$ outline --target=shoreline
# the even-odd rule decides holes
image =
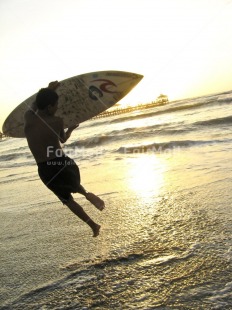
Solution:
[[[83,182],[90,190],[94,189],[106,202],[106,208],[101,214],[79,195],[74,195],[80,203],[102,226],[101,234],[95,239],[86,225],[82,223],[45,188],[41,188],[41,199],[37,201],[35,187],[41,186],[39,179],[34,182],[32,194],[34,198],[31,206],[23,208],[19,206],[4,211],[1,215],[1,219],[8,224],[1,235],[2,242],[8,246],[2,251],[4,259],[3,279],[5,284],[5,293],[8,297],[3,304],[3,310],[18,309],[33,310],[35,305],[52,309],[71,306],[76,309],[98,309],[97,306],[104,310],[113,309],[126,309],[126,305],[144,308],[151,306],[176,307],[180,309],[210,309],[212,305],[219,303],[221,299],[217,300],[218,293],[230,283],[231,265],[231,257],[229,252],[231,229],[229,222],[231,212],[229,208],[230,194],[230,182],[227,178],[216,183],[206,179],[208,185],[192,184],[191,188],[186,188],[161,184],[160,190],[156,192],[151,188],[144,188],[143,193],[137,192],[132,188],[134,175],[127,172],[128,163],[122,164],[118,162],[113,171],[109,171],[103,182],[99,184],[101,167],[93,165],[87,168],[83,167]],[[21,200],[24,201],[28,187],[21,191]],[[109,184],[109,176],[113,173],[114,177]],[[219,296],[226,302],[226,294]],[[113,162],[108,162],[107,168],[112,167]],[[14,290],[14,294],[8,289],[10,287]],[[94,177],[89,176],[90,169]],[[195,307],[189,308],[189,302]],[[160,175],[157,170],[156,179]],[[45,204],[46,199],[49,203]]]

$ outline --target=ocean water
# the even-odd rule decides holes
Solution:
[[[75,198],[92,217],[102,225],[99,238],[92,238],[88,226],[80,221],[48,191],[37,176],[37,168],[24,139],[5,139],[0,142],[0,210],[1,232],[0,236],[1,270],[0,309],[138,309],[232,309],[232,189],[232,91],[173,102],[165,106],[89,121],[81,125],[64,146],[65,152],[75,160],[80,167],[83,185],[89,190],[98,194],[105,200],[106,208],[102,213],[96,210],[82,197],[76,194]]]

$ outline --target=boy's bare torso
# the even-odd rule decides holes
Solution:
[[[64,136],[63,122],[61,118],[55,116],[43,115],[39,115],[31,111],[27,111],[25,115],[25,126],[24,128],[29,147],[37,163],[45,162],[52,159],[56,157],[58,153],[61,154],[62,152],[62,148],[60,144],[60,140]]]

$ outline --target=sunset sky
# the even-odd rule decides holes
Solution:
[[[130,71],[144,75],[144,80],[121,102],[125,104],[136,104],[152,101],[161,93],[166,94],[172,100],[219,92],[232,89],[232,38],[232,0],[100,0],[0,0],[0,102],[1,106],[0,121],[0,127],[9,113],[21,102],[53,80],[62,80],[72,76],[94,71],[111,70]]]

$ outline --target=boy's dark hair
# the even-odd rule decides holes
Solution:
[[[49,105],[55,105],[57,101],[59,96],[57,94],[54,90],[47,88],[43,88],[37,93],[36,100],[36,104],[38,109],[43,110]]]

